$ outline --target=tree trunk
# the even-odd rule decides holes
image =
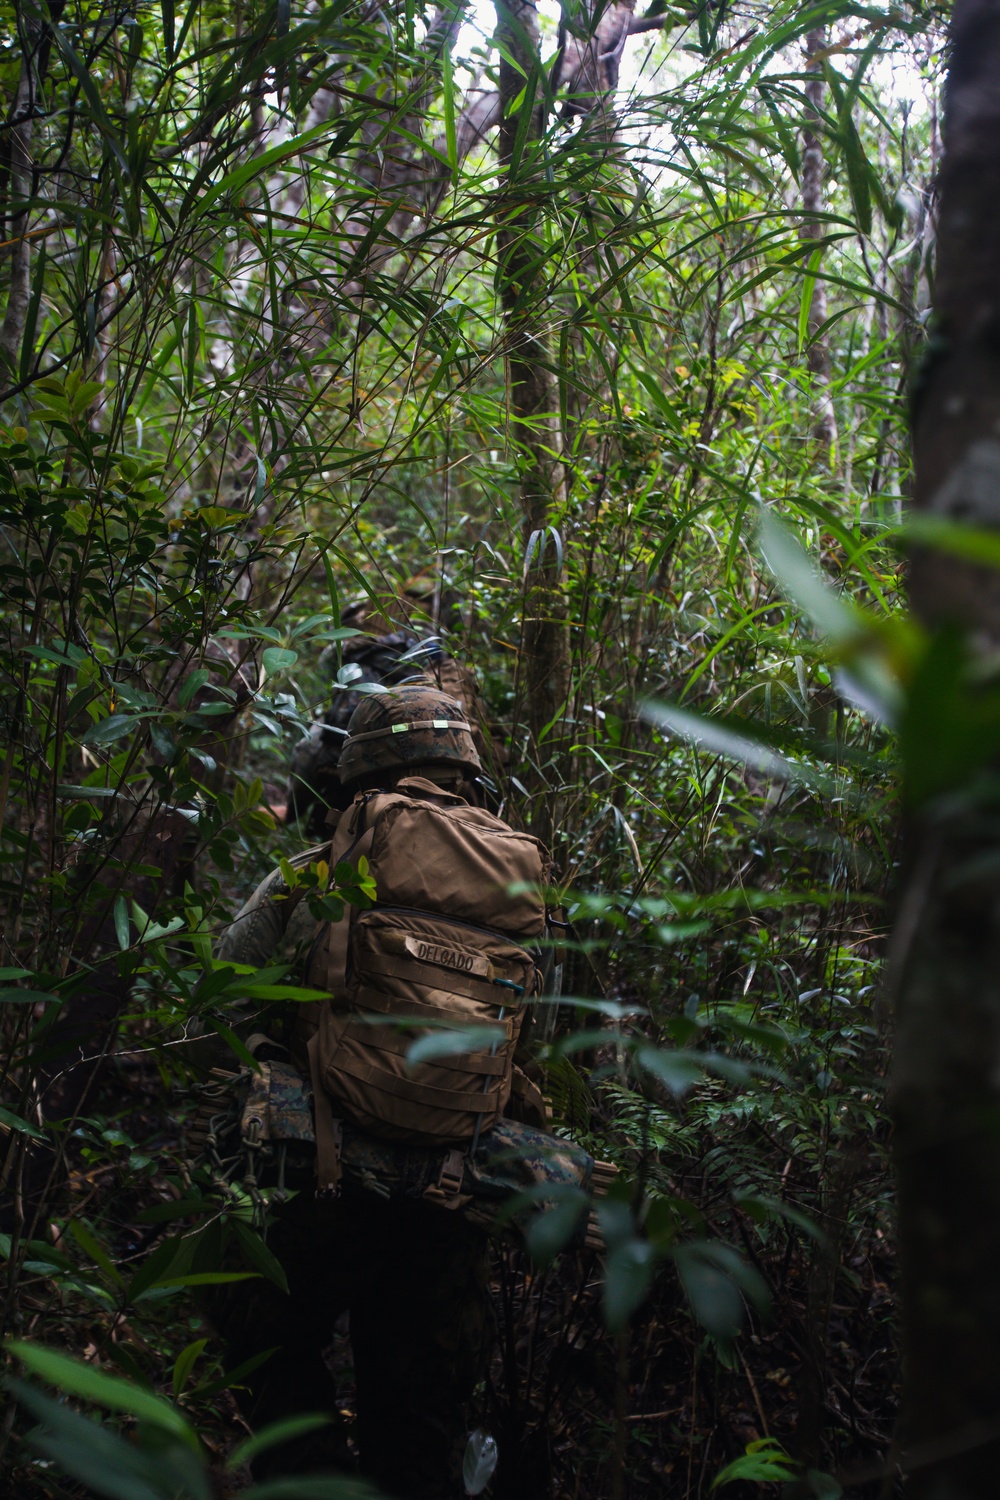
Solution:
[[[980,1498],[995,1494],[1000,1463],[1000,994],[1000,885],[996,863],[995,790],[970,769],[959,791],[917,807],[910,814],[908,871],[894,939],[894,981],[898,996],[898,1037],[892,1092],[898,1172],[904,1344],[904,1459],[912,1497]],[[946,100],[936,278],[937,348],[924,364],[914,420],[915,506],[951,521],[1000,530],[1000,89],[1000,0],[956,0]],[[982,657],[992,660],[1000,643],[1000,574],[935,550],[914,557],[910,586],[914,609],[928,626],[962,625]],[[938,686],[940,712],[956,722],[947,700],[957,667]]]
[[[33,123],[35,108],[35,82],[38,44],[41,31],[40,20],[33,6],[29,15],[21,17],[19,30],[23,51],[18,84],[8,122],[10,133],[10,223],[13,246],[6,308],[0,333],[0,355],[13,372],[18,369],[30,298],[30,242],[26,237],[29,219],[28,201],[31,196]]]
[[[553,373],[544,299],[543,237],[539,231],[538,199],[545,193],[545,180],[536,151],[544,127],[538,17],[531,0],[497,0],[497,44],[501,48],[499,158],[502,189],[497,214],[498,281],[505,328],[510,438],[518,458],[527,568],[525,586],[521,684],[536,763],[545,763],[558,742],[557,727],[564,714],[568,688],[568,660],[566,608],[562,576],[562,525],[566,499],[557,382]],[[521,129],[524,110],[531,110],[526,130]],[[523,72],[506,59],[512,57]]]
[[[823,181],[825,166],[820,126],[824,89],[822,73],[822,56],[826,47],[826,28],[817,28],[808,33],[805,40],[807,69],[805,125],[803,132],[801,197],[803,220],[800,234],[804,241],[821,241],[825,234],[825,227],[818,217],[825,212],[824,185]],[[837,439],[837,424],[830,388],[830,358],[828,336],[820,332],[828,316],[825,282],[817,276],[813,289],[808,320],[807,364],[811,377],[811,386],[815,412],[813,432],[827,463],[832,463]]]

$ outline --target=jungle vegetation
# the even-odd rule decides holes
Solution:
[[[282,818],[290,750],[340,688],[348,605],[392,618],[405,597],[481,685],[503,815],[543,836],[554,852],[554,895],[571,925],[541,1056],[555,1123],[621,1172],[601,1212],[607,1255],[557,1251],[571,1226],[556,1212],[494,1258],[500,1342],[478,1415],[502,1454],[490,1493],[505,1497],[888,1496],[950,1478],[956,1495],[988,1495],[996,1472],[999,1310],[990,1267],[999,1216],[995,882],[997,407],[995,304],[1000,248],[996,0],[959,0],[947,105],[948,14],[929,0],[648,0],[418,4],[416,0],[3,0],[0,4],[0,721],[2,1324],[9,1352],[0,1464],[8,1494],[201,1499],[244,1491],[249,1443],[192,1287],[232,1273],[281,1276],[263,1236],[194,1181],[183,1148],[194,1073],[181,1041],[192,1018],[242,1051],[226,1009],[264,981],[218,968],[210,941],[264,874],[304,841]],[[902,1262],[910,1289],[903,1383],[889,1079],[897,1013]],[[346,1495],[336,1479],[256,1493]],[[333,1348],[350,1410],[350,1370],[342,1339]],[[295,1002],[295,974],[265,983]]]

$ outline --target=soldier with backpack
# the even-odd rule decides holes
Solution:
[[[485,1234],[467,1213],[470,1183],[483,1179],[482,1144],[502,1133],[517,1073],[513,1060],[539,980],[535,946],[545,937],[548,860],[542,845],[476,805],[472,782],[481,764],[461,703],[421,682],[371,694],[354,711],[339,762],[340,782],[354,793],[350,807],[331,817],[332,839],[293,862],[299,868],[351,864],[374,885],[374,904],[348,907],[340,920],[318,922],[279,870],[267,878],[221,937],[218,957],[260,967],[293,953],[302,979],[331,998],[299,1007],[286,1040],[293,1063],[312,1081],[318,1178],[316,1194],[303,1190],[278,1211],[267,1241],[288,1276],[287,1296],[266,1280],[223,1289],[213,1314],[236,1365],[270,1349],[271,1355],[247,1376],[242,1403],[253,1426],[303,1412],[336,1411],[336,1390],[323,1356],[337,1316],[348,1311],[356,1379],[361,1469],[390,1495],[430,1500],[459,1494],[465,1405],[483,1370],[492,1335]],[[343,1466],[347,1455],[343,1434],[333,1425],[266,1454],[270,1473]],[[465,1033],[458,1047],[432,1044],[415,1064],[409,1057],[415,1036],[453,1037],[456,1029]],[[590,1158],[567,1143],[566,1151],[593,1168]]]

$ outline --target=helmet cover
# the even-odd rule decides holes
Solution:
[[[433,764],[453,765],[479,772],[482,768],[463,705],[458,700],[424,683],[413,683],[366,695],[351,716],[338,767],[340,779],[345,786],[385,770],[397,774],[406,767]]]

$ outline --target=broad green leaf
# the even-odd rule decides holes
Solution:
[[[81,743],[91,745],[103,745],[115,742],[131,732],[139,722],[135,716],[115,713],[94,723],[81,737]]]
[[[16,1133],[24,1134],[38,1140],[46,1140],[44,1132],[35,1125],[30,1123],[4,1107],[0,1105],[0,1131],[7,1130],[12,1130]]]
[[[794,781],[802,779],[794,764],[766,745],[727,728],[723,723],[702,717],[673,705],[648,702],[641,707],[642,717],[656,726],[691,742],[706,750],[745,764],[779,781]]]
[[[646,1295],[651,1285],[658,1255],[656,1247],[648,1240],[632,1234],[610,1246],[605,1263],[603,1291],[603,1305],[605,1320],[610,1332],[623,1332]],[[598,1214],[602,1224],[606,1215],[606,1204],[598,1203]]]
[[[64,1403],[54,1401],[24,1381],[8,1379],[8,1386],[17,1401],[29,1411],[40,1425],[29,1436],[30,1445],[57,1468],[86,1487],[89,1492],[115,1500],[205,1500],[210,1500],[211,1488],[198,1454],[179,1441],[170,1437],[154,1451],[149,1453],[103,1425],[78,1413]]]
[[[298,655],[296,651],[278,647],[268,647],[262,654],[262,664],[266,674],[270,676],[282,671],[290,670],[298,662]]]
[[[196,1452],[200,1450],[198,1438],[186,1420],[170,1403],[137,1387],[125,1380],[51,1349],[17,1340],[7,1342],[6,1349],[35,1375],[68,1394],[92,1402],[109,1410],[124,1412],[148,1422],[184,1442]]]

